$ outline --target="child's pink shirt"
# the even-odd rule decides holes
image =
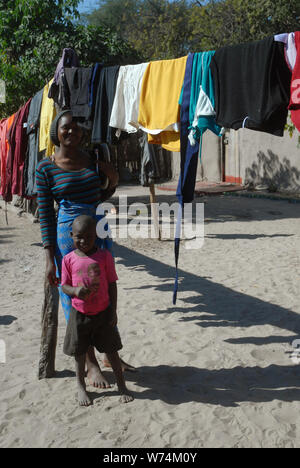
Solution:
[[[108,250],[104,250],[98,249],[95,253],[88,256],[81,257],[73,251],[68,254],[63,258],[62,265],[61,285],[67,285],[75,287],[84,286],[92,289],[91,294],[84,300],[74,297],[72,299],[72,306],[77,310],[85,314],[95,315],[109,307],[110,301],[108,288],[109,284],[118,280],[112,255]]]

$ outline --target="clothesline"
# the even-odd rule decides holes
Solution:
[[[158,144],[170,151],[181,151],[182,165],[185,161],[183,135],[179,133],[182,126],[183,83],[187,68],[187,57],[132,65],[106,67],[100,64],[81,69],[77,54],[71,49],[64,49],[53,79],[13,115],[0,121],[1,195],[8,202],[14,194],[28,198],[36,197],[35,168],[41,156],[50,156],[55,150],[49,136],[49,128],[58,108],[71,108],[74,116],[82,120],[82,124],[91,130],[91,143],[104,142],[115,145],[126,135],[141,129],[147,133],[149,143]],[[209,129],[218,135],[222,135],[222,127],[236,128],[245,127],[282,135],[289,106],[295,126],[300,129],[299,104],[291,102],[291,74],[293,70],[293,82],[299,78],[299,32],[283,34],[247,44],[227,46],[215,51],[192,54],[190,84],[189,101],[186,105],[189,143],[195,150],[205,130]],[[274,105],[279,117],[274,118],[272,111]],[[266,115],[271,112],[272,116],[268,119]],[[194,190],[191,183],[190,194]],[[270,85],[267,89],[268,78]]]

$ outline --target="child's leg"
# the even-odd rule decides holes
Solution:
[[[117,383],[118,389],[121,395],[120,401],[124,403],[130,402],[134,399],[126,387],[120,359],[117,351],[113,353],[107,353],[107,357],[110,363],[115,375]]]
[[[86,387],[84,378],[85,370],[85,354],[77,356],[75,356],[75,363],[76,373],[78,392],[78,401],[80,406],[88,406],[92,403],[86,392]]]

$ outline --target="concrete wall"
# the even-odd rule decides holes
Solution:
[[[287,133],[282,137],[277,137],[267,134],[246,129],[242,129],[237,131],[231,130],[226,134],[229,143],[225,147],[225,180],[229,182],[244,183],[250,183],[255,186],[259,185],[263,185],[275,191],[278,190],[283,191],[300,193],[300,148],[297,147],[299,134],[296,129],[292,138]]]
[[[203,136],[202,150],[201,159],[201,163],[198,159],[197,177],[197,181],[203,181],[220,182],[222,179],[221,154],[221,139],[208,130]],[[172,152],[172,178],[177,181],[179,177],[180,171],[180,153],[176,153]]]

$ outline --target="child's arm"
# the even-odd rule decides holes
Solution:
[[[112,317],[111,326],[116,326],[117,324],[117,284],[116,282],[112,282],[110,283],[109,284],[109,291],[110,303],[112,310]]]

